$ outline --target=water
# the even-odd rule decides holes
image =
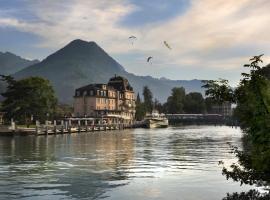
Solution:
[[[215,200],[224,198],[227,192],[236,192],[249,190],[247,186],[240,187],[239,183],[228,181],[221,173],[222,166],[217,165],[219,160],[225,161],[226,165],[236,161],[235,156],[229,153],[230,149],[228,142],[241,148],[241,130],[228,127],[200,126],[188,126],[186,127],[171,127],[167,129],[139,129],[119,131],[73,134],[69,135],[46,136],[10,137],[0,137],[0,199],[105,199],[152,199]]]

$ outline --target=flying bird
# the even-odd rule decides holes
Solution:
[[[150,61],[154,58],[151,56],[147,58],[147,62],[148,62],[152,63]]]
[[[172,50],[172,49],[169,44],[165,41],[164,40],[164,44],[168,49]]]

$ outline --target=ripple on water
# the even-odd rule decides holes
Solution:
[[[138,194],[134,192],[134,188],[143,189],[145,195],[155,196],[157,198],[165,192],[167,188],[171,188],[176,184],[186,188],[181,194],[188,193],[193,194],[192,188],[203,188],[202,177],[212,186],[219,185],[224,189],[224,196],[231,186],[226,184],[226,180],[221,174],[221,170],[217,163],[220,159],[231,163],[236,159],[229,152],[230,148],[228,143],[240,146],[241,131],[237,129],[231,129],[227,127],[195,126],[187,127],[171,127],[167,129],[142,129],[106,132],[40,137],[28,137],[0,138],[0,185],[0,199],[87,199],[112,198],[120,190],[122,196],[129,198],[128,194],[133,194],[133,199],[141,199],[143,193]],[[202,196],[212,194],[213,198],[208,200],[216,200],[215,189],[205,185],[205,190],[200,190]],[[177,189],[169,192],[166,196],[171,199],[178,199]],[[160,183],[155,187],[162,187],[164,191],[151,188],[154,183]],[[125,188],[125,192],[120,189]]]

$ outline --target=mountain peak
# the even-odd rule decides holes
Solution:
[[[0,73],[5,75],[9,75],[21,70],[31,65],[35,64],[39,62],[38,60],[29,60],[16,55],[8,51],[3,53],[1,51],[0,54]]]
[[[88,44],[93,45],[99,46],[95,43],[97,42],[91,41],[87,41],[80,39],[76,39],[72,41],[66,46],[71,45],[75,45],[73,44],[80,45],[90,45]]]
[[[79,39],[75,39],[69,43],[61,49],[46,58],[45,60],[58,58],[68,59],[66,58],[81,59],[86,59],[87,57],[100,56],[108,56],[108,54],[97,44],[93,41],[90,41],[90,42]]]

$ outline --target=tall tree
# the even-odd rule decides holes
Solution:
[[[8,120],[12,118],[15,120],[23,121],[27,122],[32,116],[36,119],[43,120],[50,116],[54,113],[57,104],[57,100],[53,89],[49,81],[45,79],[38,77],[32,77],[16,81],[12,77],[8,76],[2,76],[2,80],[7,83],[7,88],[6,92],[2,93],[4,99],[1,110],[6,112],[5,116]]]
[[[177,114],[185,112],[183,111],[185,96],[185,89],[182,87],[176,87],[172,89],[172,93],[171,96],[168,97],[166,106],[168,110],[167,111],[168,113],[173,114]]]
[[[185,98],[184,105],[184,109],[185,113],[189,113],[196,114],[205,113],[206,109],[206,108],[205,104],[204,99],[201,93],[196,92],[192,92],[188,94],[187,94]]]
[[[154,104],[154,109],[158,111],[160,113],[166,112],[165,111],[163,106],[155,97]]]
[[[149,86],[144,86],[143,91],[144,100],[144,104],[146,112],[152,112],[153,108],[153,95],[151,91],[148,87]]]
[[[135,116],[136,120],[141,121],[139,120],[143,120],[146,112],[145,109],[144,103],[142,102],[141,101],[139,93],[138,93],[136,101],[136,111]]]
[[[140,94],[139,93],[137,94],[136,103],[138,104],[142,103],[141,102]]]
[[[213,113],[213,106],[216,105],[215,101],[211,98],[210,97],[206,97],[205,100],[206,112],[209,114]]]

